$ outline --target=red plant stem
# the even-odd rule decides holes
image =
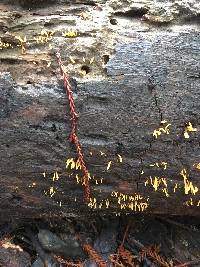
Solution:
[[[70,83],[69,81],[69,77],[65,70],[65,68],[62,62],[61,58],[60,53],[57,52],[56,55],[58,62],[60,70],[60,72],[63,77],[65,91],[68,98],[70,111],[71,121],[71,133],[69,137],[69,142],[74,143],[78,157],[84,176],[84,195],[86,203],[90,202],[89,201],[91,192],[90,187],[89,181],[90,175],[85,163],[84,156],[82,150],[82,148],[77,135],[76,133],[76,129],[78,117],[78,114],[77,114],[73,96],[72,88]]]

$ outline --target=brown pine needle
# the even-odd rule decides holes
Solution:
[[[83,247],[83,248],[87,253],[89,255],[90,259],[95,261],[97,265],[97,266],[102,267],[107,267],[107,264],[106,263],[96,251],[88,244],[84,244]]]

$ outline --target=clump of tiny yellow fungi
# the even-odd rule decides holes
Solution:
[[[193,199],[191,198],[185,202],[185,205],[189,206],[193,206]]]
[[[89,200],[88,207],[92,209],[100,209],[104,206],[102,205],[106,206],[104,207],[108,209],[110,204],[110,201],[108,199],[102,200],[100,201],[102,202],[98,203],[96,198],[90,198]]]
[[[188,180],[188,176],[187,171],[188,170],[184,169],[180,171],[182,172],[180,173],[181,175],[184,179],[184,186],[185,194],[188,194],[191,190],[191,194],[195,195],[198,191],[198,187],[192,185],[194,184],[192,182]]]
[[[0,47],[1,51],[3,49],[9,48],[13,48],[13,46],[9,43],[5,42],[4,43],[1,39],[0,37]]]
[[[66,160],[66,167],[67,171],[69,169],[77,171],[82,169],[81,165],[79,160],[76,161],[72,158],[70,158]],[[94,181],[96,185],[104,183],[103,182],[103,178],[97,178],[94,176],[92,176],[89,172],[88,175],[88,179]],[[75,179],[77,184],[80,184],[85,185],[86,179],[83,179],[85,178],[79,175],[80,174],[75,173],[74,176],[75,174]],[[72,176],[73,176],[73,174],[69,175]]]
[[[42,30],[38,37],[34,37],[34,38],[38,44],[41,44],[46,43],[52,39],[55,32],[51,31]]]
[[[69,158],[71,159],[67,159],[66,162],[66,168],[67,170],[70,166],[71,169],[74,169],[76,165],[76,163],[73,158]]]
[[[81,165],[79,160],[76,161],[72,158],[68,159],[66,161],[66,168],[67,170],[70,166],[70,169],[76,169],[76,170],[80,169],[81,171]]]
[[[52,180],[55,181],[59,180],[59,176],[57,172],[57,170],[53,175]]]
[[[146,210],[149,205],[148,200],[149,202],[149,198],[145,199],[139,194],[135,193],[135,195],[131,195],[125,194],[122,193],[117,191],[113,191],[111,194],[111,197],[116,199],[117,201],[117,205],[119,205],[120,209],[128,209],[136,212],[140,211],[139,212]]]
[[[160,136],[163,132],[163,134],[169,134],[170,133],[169,126],[172,124],[168,124],[165,126],[163,125],[163,127],[159,127],[159,128],[154,130],[153,132],[153,136],[157,139],[159,135]],[[162,124],[165,124],[168,122],[166,121],[161,121]]]
[[[177,189],[181,187],[180,184],[176,183],[175,184],[175,185],[173,189],[174,194],[175,193]]]
[[[62,36],[65,37],[77,37],[78,36],[78,32],[76,31],[71,30],[69,29],[68,31],[62,32]]]
[[[193,128],[191,121],[190,123],[189,121],[185,128],[184,133],[184,138],[189,139],[190,135],[189,137],[189,132],[196,132],[197,130],[197,128]]]
[[[84,57],[83,56],[82,61],[85,63],[92,64],[94,61],[94,57],[90,58],[92,59],[87,59]]]
[[[156,176],[152,178],[151,175],[145,182],[145,186],[149,185],[148,184],[152,185],[152,186],[156,192],[161,185],[164,187],[160,189],[162,190],[161,191],[167,196],[165,197],[169,197],[168,187],[167,180],[166,178],[161,177],[161,178]]]
[[[184,205],[189,206],[195,206],[199,207],[200,205],[200,200],[196,201],[198,200],[193,200],[193,199],[191,196],[190,199],[185,202],[184,201]]]
[[[200,170],[200,163],[197,163],[195,164],[192,165],[197,169]]]
[[[91,65],[94,61],[94,57],[92,57],[89,62]]]
[[[24,38],[20,36],[15,36],[15,40],[16,38],[20,43],[20,45],[17,45],[21,47],[21,53],[24,54],[26,53],[26,50],[25,45],[27,41],[26,35]]]
[[[51,185],[47,191],[44,191],[45,196],[46,195],[48,195],[52,198],[55,194],[56,192],[56,188],[52,186]]]
[[[157,163],[151,164],[148,166],[154,167],[155,166],[159,168],[163,168],[165,171],[167,167],[167,164],[169,163],[165,162],[159,162],[161,163],[155,162]]]

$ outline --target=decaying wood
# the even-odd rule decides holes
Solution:
[[[12,47],[0,49],[1,70],[0,81],[0,149],[1,156],[0,207],[2,216],[77,216],[87,212],[139,212],[178,215],[199,215],[200,203],[200,183],[199,179],[200,169],[200,82],[199,69],[200,51],[199,18],[200,10],[198,1],[193,1],[187,5],[180,1],[163,8],[159,0],[156,4],[149,1],[105,1],[67,2],[58,1],[53,4],[47,1],[42,4],[38,1],[20,1],[15,5],[9,0],[0,5],[0,33],[1,43],[9,43]],[[68,104],[55,55],[59,49],[73,86],[76,107],[79,114],[78,133],[89,171],[95,178],[91,180],[92,200],[89,207],[83,202],[83,188],[69,167],[66,171],[66,159],[76,158],[75,148],[69,144],[68,137],[71,130]],[[37,43],[37,39],[42,30],[53,32],[53,37],[46,43]],[[27,39],[23,50],[16,36]],[[73,32],[75,36],[64,36],[65,32]],[[52,178],[56,171],[60,179]]]

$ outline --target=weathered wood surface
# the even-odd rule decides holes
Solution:
[[[71,78],[77,110],[79,114],[78,132],[88,167],[93,176],[104,179],[101,185],[92,180],[92,194],[100,204],[102,199],[110,199],[110,208],[106,209],[105,200],[101,209],[95,209],[102,212],[133,212],[129,209],[122,210],[112,202],[111,192],[116,191],[130,195],[141,194],[145,199],[149,197],[148,207],[144,212],[148,213],[192,215],[198,216],[200,208],[200,171],[196,166],[200,161],[200,84],[199,68],[200,52],[199,16],[200,12],[198,1],[186,6],[178,1],[164,10],[159,0],[156,7],[152,2],[112,1],[100,1],[96,3],[91,1],[64,4],[60,2],[54,5],[47,3],[41,7],[39,1],[33,1],[24,6],[21,0],[16,7],[6,1],[0,7],[0,36],[4,42],[11,42],[14,48],[0,50],[1,69],[0,82],[0,145],[1,163],[0,196],[1,202],[0,207],[2,216],[37,216],[80,215],[87,211],[92,212],[83,202],[83,189],[64,167],[67,158],[76,157],[74,147],[69,144],[68,139],[70,128],[68,102],[63,89],[63,82],[60,76],[54,52],[59,48]],[[33,40],[42,29],[56,32],[51,42],[53,49],[38,44]],[[196,194],[185,194],[184,179],[180,173],[183,169],[187,170],[188,178],[199,190]],[[168,192],[161,191],[166,187],[163,181],[157,191],[150,185],[144,185],[149,177],[166,178]],[[156,140],[152,133],[156,128],[167,126],[159,123],[165,119],[170,125],[170,134],[162,134]],[[17,35],[26,36],[30,43],[26,45],[26,54],[22,55],[15,39]],[[77,30],[80,35],[74,38],[65,39],[61,33],[69,28]],[[189,133],[189,139],[184,138],[184,128],[189,121],[197,131]],[[52,198],[44,194],[53,185],[57,190]],[[61,178],[56,182],[52,183],[52,174],[56,170]],[[83,77],[80,71],[86,67],[88,73]],[[180,186],[174,194],[176,183]],[[112,163],[108,171],[107,166],[110,160]],[[166,170],[161,162],[167,162]],[[183,204],[190,199],[189,206]],[[41,174],[46,171],[46,178]],[[118,154],[123,158],[121,163]],[[69,60],[71,56],[75,63]],[[94,62],[89,61],[94,57]]]

